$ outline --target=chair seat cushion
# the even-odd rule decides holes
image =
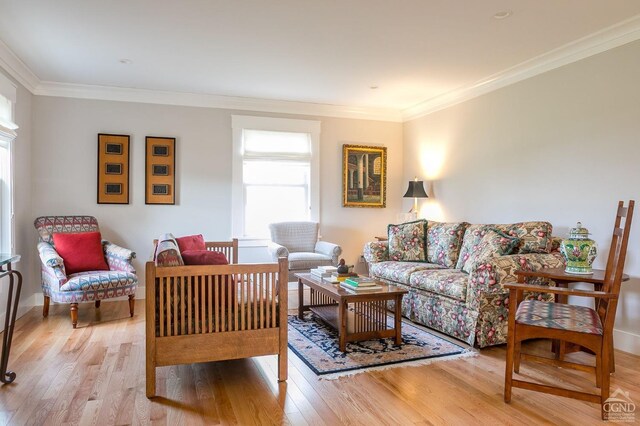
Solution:
[[[289,264],[289,270],[306,270],[315,268],[319,266],[332,266],[332,258],[328,256],[319,253],[307,252],[297,252],[295,253],[290,253],[288,258]]]
[[[522,324],[547,328],[585,333],[591,334],[602,335],[603,330],[600,318],[594,310],[590,308],[581,306],[544,302],[536,300],[528,300],[522,302],[519,306],[516,315],[516,322]]]
[[[469,275],[459,270],[447,269],[442,270],[424,270],[413,273],[410,277],[410,286],[415,288],[450,297],[458,300],[465,301],[467,296],[467,288],[469,280]]]
[[[133,285],[137,283],[137,276],[131,273],[120,271],[90,271],[69,275],[69,279],[65,284],[60,287],[60,291],[93,291],[119,288]]]

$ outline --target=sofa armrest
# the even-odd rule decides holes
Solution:
[[[52,289],[56,290],[67,281],[67,277],[64,265],[64,262],[55,249],[50,243],[44,242],[39,242],[37,246],[41,263],[43,278]]]
[[[388,241],[377,241],[373,242],[369,242],[365,243],[364,250],[364,256],[365,260],[369,263],[375,263],[389,260]]]
[[[332,263],[336,266],[338,263],[338,257],[342,252],[342,248],[338,245],[333,243],[322,241],[318,241],[315,246],[315,252],[328,256],[332,258]]]
[[[136,257],[136,253],[131,250],[124,248],[103,239],[103,251],[104,251],[106,260],[110,270],[128,272],[135,274],[135,268],[133,267],[132,260]]]
[[[536,271],[546,268],[559,268],[564,267],[565,263],[564,257],[559,252],[547,253],[549,254],[532,253],[501,256],[493,258],[486,262],[481,262],[474,266],[469,275],[469,279],[467,295],[467,304],[472,308],[478,305],[477,300],[481,293],[497,293],[509,291],[503,287],[503,284],[517,281],[517,277],[514,273],[518,270]],[[527,279],[527,283],[549,286],[551,281],[538,278]]]
[[[55,249],[50,243],[44,242],[39,242],[37,246],[41,262],[45,265],[49,267],[54,267],[59,266],[64,267],[64,262]]]
[[[280,257],[284,257],[288,258],[289,254],[289,252],[287,248],[283,246],[272,241],[267,244],[267,249],[273,261],[277,262]]]

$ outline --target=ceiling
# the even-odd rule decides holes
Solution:
[[[370,108],[402,110],[475,84],[518,65],[640,14],[640,1],[624,0],[318,0],[138,0],[134,1],[62,0],[0,0],[0,39],[35,75],[39,81],[276,100]],[[513,12],[508,19],[495,19],[493,15],[506,9]]]

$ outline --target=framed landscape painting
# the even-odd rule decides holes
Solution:
[[[343,207],[375,207],[382,208],[386,207],[386,167],[387,159],[386,155],[387,147],[343,144]]]

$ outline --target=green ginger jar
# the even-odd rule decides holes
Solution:
[[[589,233],[587,229],[582,227],[582,223],[578,222],[576,227],[570,230],[568,239],[563,239],[561,243],[561,251],[567,261],[567,265],[565,271],[572,274],[589,274],[593,273],[592,265],[597,255],[597,245],[595,241],[589,238]]]

